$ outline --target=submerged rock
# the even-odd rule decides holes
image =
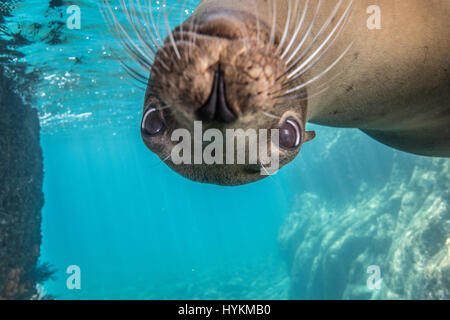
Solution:
[[[11,12],[17,1],[3,2],[0,11],[0,26],[2,33],[0,40],[0,299],[30,299],[39,295],[35,284],[52,274],[47,265],[37,266],[41,240],[41,210],[44,200],[42,191],[43,169],[43,162],[39,136],[40,129],[37,111],[31,105],[34,84],[37,77],[35,71],[30,71],[27,64],[18,61],[17,57],[23,56],[17,49],[20,32],[13,32],[6,27],[4,17],[10,17]]]
[[[41,209],[43,205],[42,181],[43,175],[42,153],[39,141],[39,124],[36,110],[29,105],[24,103],[21,97],[15,92],[10,78],[5,75],[5,68],[0,65],[0,207],[0,299],[28,299],[36,295],[36,284],[34,278],[41,240]]]
[[[362,188],[345,207],[337,209],[314,194],[308,193],[300,196],[294,209],[280,230],[279,238],[280,248],[291,269],[291,282],[290,297],[296,299],[450,299],[450,163],[449,159],[427,158],[414,158],[412,165],[405,164],[402,153],[395,152],[390,177],[382,188],[371,193]],[[367,284],[374,279],[370,266],[375,266],[380,272],[380,288]]]

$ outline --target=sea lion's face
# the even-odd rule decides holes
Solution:
[[[146,94],[141,130],[144,143],[175,171],[191,180],[222,185],[238,185],[253,182],[266,177],[294,159],[304,142],[310,139],[310,134],[305,132],[306,98],[295,102],[283,102],[279,98],[283,93],[282,80],[286,73],[285,66],[275,46],[270,40],[270,30],[262,26],[256,27],[256,23],[247,17],[238,19],[236,15],[216,14],[195,24],[191,19],[176,29],[156,55]],[[249,135],[241,140],[235,137]]]

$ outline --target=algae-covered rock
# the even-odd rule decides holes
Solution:
[[[304,194],[299,197],[292,213],[281,228],[279,238],[281,251],[291,267],[291,298],[298,299],[450,299],[450,161],[446,159],[430,158],[415,158],[412,165],[404,165],[402,154],[395,152],[392,169],[388,180],[382,188],[370,193],[361,190],[354,201],[350,201],[342,208],[338,209],[311,193]],[[380,288],[370,285],[374,279],[371,265],[380,271]]]
[[[21,96],[14,91],[15,88],[4,67],[0,65],[0,207],[0,298],[7,299],[28,299],[37,293],[33,275],[34,275],[38,258],[41,239],[40,227],[41,219],[41,209],[43,205],[42,183],[43,175],[42,154],[39,141],[39,124],[36,110],[24,102]]]
[[[37,296],[36,285],[37,279],[36,275],[48,275],[50,271],[46,265],[42,266],[37,265],[41,240],[41,209],[43,205],[42,181],[43,177],[43,161],[39,138],[40,127],[37,111],[31,107],[32,89],[36,77],[34,72],[27,70],[28,66],[24,63],[18,62],[17,57],[24,56],[16,48],[18,35],[9,31],[3,23],[17,1],[2,3],[0,10],[0,27],[5,37],[0,37],[0,299],[29,299]]]

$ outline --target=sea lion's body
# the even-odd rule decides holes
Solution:
[[[343,73],[338,81],[339,85],[331,87],[327,93],[316,100],[312,99],[309,103],[309,121],[330,126],[359,128],[374,138],[392,147],[405,151],[422,155],[444,157],[450,157],[450,33],[450,2],[445,0],[422,1],[418,0],[376,1],[381,8],[382,20],[382,30],[370,30],[363,25],[369,16],[365,13],[371,1],[357,1],[348,26],[336,46],[339,51],[341,42],[354,41],[351,54],[335,67]]]
[[[307,122],[336,127],[359,128],[375,139],[394,148],[415,154],[442,157],[450,156],[450,21],[450,2],[446,0],[423,1],[419,0],[383,0],[377,1],[359,0],[354,2],[351,15],[344,30],[328,53],[322,57],[322,61],[304,75],[306,81],[331,64],[338,54],[344,51],[349,44],[353,43],[349,52],[334,68],[334,72],[339,73],[338,77],[324,94],[309,99],[307,110]],[[259,0],[238,1],[234,0],[203,0],[192,19],[204,19],[210,12],[233,9],[256,15],[266,25],[271,25],[271,1]],[[278,42],[282,35],[288,14],[289,0],[277,0],[276,6],[277,16],[277,26],[276,31]],[[367,22],[371,14],[366,11],[374,3],[381,9],[381,29],[368,29]],[[330,12],[325,7],[318,12],[323,21]],[[321,25],[315,25],[311,34],[318,32]],[[329,7],[334,6],[335,1],[326,1],[325,5]],[[289,33],[293,32],[294,28],[290,28]]]

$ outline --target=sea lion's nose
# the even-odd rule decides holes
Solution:
[[[230,108],[227,102],[226,97],[224,75],[222,71],[219,70],[215,72],[213,85],[212,90],[209,97],[204,105],[197,111],[197,115],[201,120],[206,121],[215,121],[228,123],[234,121],[238,118]]]

